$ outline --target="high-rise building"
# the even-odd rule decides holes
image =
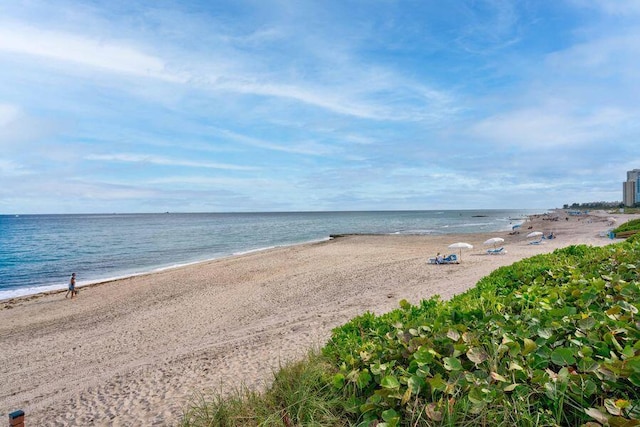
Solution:
[[[635,169],[627,172],[627,181],[623,183],[623,204],[626,206],[631,207],[640,202],[640,169]]]

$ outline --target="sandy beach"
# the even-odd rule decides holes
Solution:
[[[238,386],[261,387],[268,383],[279,364],[303,356],[310,348],[323,346],[333,328],[366,311],[380,314],[396,308],[402,298],[414,303],[439,293],[444,299],[465,291],[493,270],[526,257],[574,244],[604,245],[615,242],[599,235],[610,227],[607,218],[614,216],[619,224],[638,216],[597,213],[586,216],[561,217],[557,222],[544,215],[525,222],[519,234],[500,233],[433,236],[346,236],[327,241],[252,253],[152,274],[83,287],[75,299],[64,299],[64,291],[0,301],[0,417],[20,408],[25,411],[27,426],[176,425],[189,402],[213,391]],[[471,243],[475,248],[462,251],[462,263],[452,265],[429,265],[426,260],[438,252],[449,253],[448,244],[459,241]],[[505,238],[506,255],[487,255],[483,241],[496,236]],[[556,233],[557,238],[538,245],[528,245],[527,233],[534,230]]]

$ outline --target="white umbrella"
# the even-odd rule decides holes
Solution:
[[[543,234],[543,233],[539,231],[535,231],[530,233],[525,237],[529,238],[532,237],[536,237],[544,235]]]
[[[485,241],[483,244],[488,245],[494,245],[494,247],[498,245],[498,244],[502,244],[504,241],[504,239],[500,237],[493,237],[495,238],[491,238]]]
[[[473,245],[463,242],[456,242],[458,243],[454,243],[448,246],[451,249],[459,249],[460,251],[460,260],[461,258],[461,250],[464,249],[472,249],[473,247]]]

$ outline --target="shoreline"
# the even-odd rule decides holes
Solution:
[[[601,246],[617,241],[597,236],[608,227],[604,218],[614,216],[628,221],[639,216],[602,214],[548,223],[543,214],[526,222],[520,234],[501,232],[434,235],[350,235],[319,242],[284,247],[223,258],[184,267],[86,286],[76,299],[64,299],[61,291],[24,297],[0,306],[0,416],[22,408],[33,425],[164,425],[177,423],[188,403],[215,390],[231,390],[241,384],[258,390],[270,382],[272,372],[285,362],[303,357],[310,348],[323,346],[332,329],[367,311],[380,314],[397,308],[403,298],[414,304],[437,293],[444,299],[473,287],[480,278],[503,265],[569,245],[582,243]],[[456,241],[469,241],[475,248],[463,251],[460,265],[429,265],[426,260],[438,252],[450,251],[447,246]],[[496,235],[505,238],[506,255],[487,255],[483,241]],[[525,234],[537,228],[554,231],[558,238],[530,246]]]
[[[344,224],[335,227],[336,231],[325,229],[321,232],[303,236],[291,236],[273,242],[261,241],[262,246],[255,247],[255,242],[244,242],[244,245],[232,245],[222,250],[217,250],[208,254],[204,252],[197,254],[192,253],[181,257],[174,254],[165,259],[155,259],[153,264],[140,266],[134,263],[126,262],[114,265],[115,269],[101,270],[92,270],[90,266],[86,272],[82,272],[82,265],[91,265],[92,259],[83,259],[65,262],[64,257],[57,261],[61,265],[68,265],[69,270],[65,272],[54,268],[56,272],[53,276],[45,274],[26,278],[14,283],[9,273],[7,286],[19,286],[0,289],[0,302],[18,297],[29,296],[44,292],[66,290],[68,285],[68,276],[74,271],[78,272],[79,279],[77,287],[118,280],[199,263],[256,251],[262,251],[279,247],[306,244],[329,239],[332,233],[343,233]],[[449,234],[454,233],[461,224],[457,224],[449,228],[445,225],[444,229],[413,230],[409,229],[395,229],[379,232],[383,234],[437,235],[445,231]],[[496,222],[491,223],[497,232],[508,229],[511,221],[521,221],[520,217],[496,218]],[[139,256],[132,253],[128,259]],[[112,248],[117,252],[119,248]]]
[[[311,244],[330,240],[332,237],[330,237],[283,245],[276,245],[236,252],[226,255],[194,261],[173,264],[165,266],[152,267],[148,270],[138,272],[129,274],[118,275],[111,277],[99,278],[94,280],[82,281],[75,286],[77,290],[89,287],[132,278],[188,267],[204,263],[260,252],[281,248]],[[0,290],[0,304],[6,303],[13,300],[32,297],[39,294],[55,294],[67,291],[67,284],[53,284],[51,285],[36,286],[25,288],[19,288],[14,291],[6,290]],[[15,295],[9,296],[2,295],[10,292],[26,292]]]
[[[133,273],[114,276],[79,282],[76,286],[77,290],[85,288],[127,279],[158,273],[165,271],[183,268],[219,260],[282,248],[302,246],[327,241],[338,238],[354,236],[454,236],[461,233],[407,233],[395,232],[393,233],[347,233],[331,234],[327,237],[321,238],[295,243],[279,245],[275,245],[241,251],[206,259],[173,264],[165,266],[152,267],[148,270]],[[0,290],[0,304],[7,303],[12,303],[15,299],[28,298],[40,294],[55,294],[67,291],[67,284],[53,284],[51,285],[35,286],[13,290]],[[15,291],[18,294],[5,296],[2,294],[7,294]],[[501,233],[509,230],[505,229],[496,231],[493,233]]]

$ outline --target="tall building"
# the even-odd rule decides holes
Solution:
[[[623,183],[623,204],[626,206],[631,207],[640,202],[640,169],[635,169],[627,172],[627,181]]]

